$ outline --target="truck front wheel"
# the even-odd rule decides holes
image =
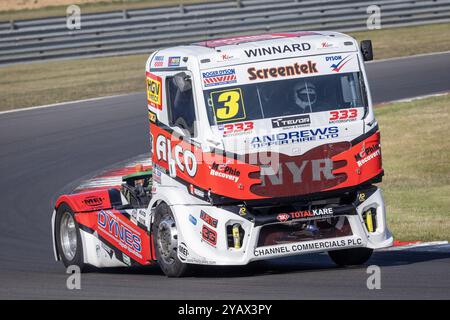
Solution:
[[[328,254],[335,263],[340,266],[350,266],[359,265],[363,264],[369,260],[373,252],[373,249],[365,248],[351,248],[353,249],[348,249],[332,251],[329,251]]]
[[[175,220],[171,211],[168,205],[164,203],[162,203],[157,206],[155,214],[155,219],[152,228],[155,241],[155,247],[157,260],[163,272],[169,277],[181,277],[187,275],[191,268],[191,266],[180,261],[177,254],[178,246],[178,233]]]
[[[83,255],[83,247],[78,223],[76,222],[74,213],[70,207],[64,203],[58,206],[55,224],[55,233],[57,249],[61,259],[66,268],[70,266],[75,265],[79,267],[81,271],[87,271],[87,266],[84,262]]]

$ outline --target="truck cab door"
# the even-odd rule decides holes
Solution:
[[[193,91],[192,87],[191,76],[186,72],[181,72],[171,76],[167,76],[166,79],[167,101],[168,105],[168,116],[169,126],[176,132],[188,138],[195,136],[195,129],[196,115]]]
[[[184,71],[175,74],[166,76],[165,82],[167,101],[167,110],[168,124],[172,133],[172,138],[176,141],[182,140],[192,145],[196,140],[197,130],[196,123],[197,119],[194,95],[190,72]],[[177,158],[170,158],[168,163],[170,176],[176,177]],[[184,166],[180,162],[178,165],[179,168]]]

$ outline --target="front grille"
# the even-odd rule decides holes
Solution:
[[[280,223],[272,224],[262,227],[258,241],[258,247],[298,242],[324,239],[348,236],[352,235],[352,231],[348,219],[344,216],[331,218],[300,222],[296,221],[282,224]]]

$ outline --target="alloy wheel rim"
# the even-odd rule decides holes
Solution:
[[[175,260],[178,241],[177,238],[177,231],[174,219],[168,215],[161,220],[158,226],[158,235],[157,240],[162,259],[163,259],[166,264],[172,264]]]
[[[72,260],[75,256],[77,248],[77,238],[76,225],[74,220],[72,216],[69,212],[65,212],[61,220],[60,230],[61,244],[62,249],[63,253],[67,260]]]

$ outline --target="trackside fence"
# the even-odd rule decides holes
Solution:
[[[369,14],[367,10],[370,5],[377,5],[381,11],[381,27],[409,26],[450,21],[450,0],[352,0],[243,0],[239,1],[227,1],[113,12],[81,15],[81,30],[68,30],[65,17],[59,17],[31,20],[0,22],[0,65],[43,60],[149,53],[159,48],[239,34],[254,34],[264,32],[304,30],[330,30],[349,31],[366,30]]]

